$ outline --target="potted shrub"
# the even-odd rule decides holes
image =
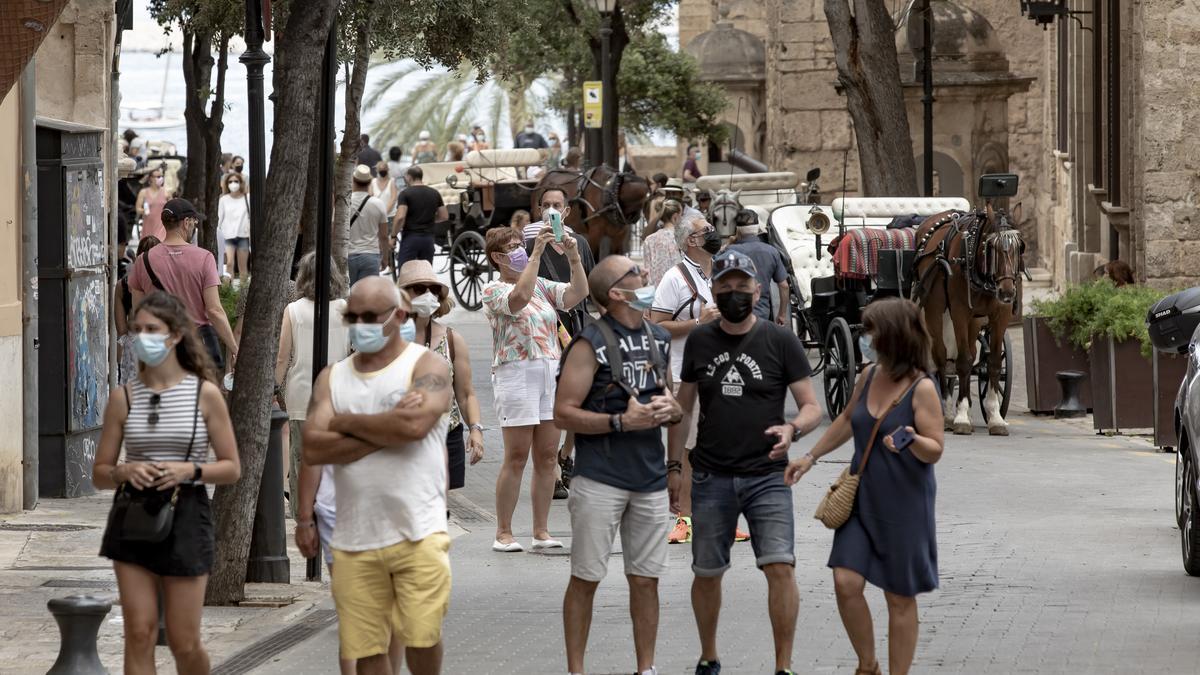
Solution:
[[[1155,427],[1160,395],[1172,402],[1184,372],[1179,366],[1187,363],[1164,357],[1157,361],[1159,376],[1155,382],[1155,355],[1147,332],[1146,317],[1149,310],[1163,295],[1162,291],[1134,285],[1117,288],[1107,278],[1072,288],[1060,298],[1038,305],[1039,314],[1046,317],[1051,331],[1058,337],[1064,337],[1088,356],[1094,428],[1101,431]]]
[[[1035,413],[1051,413],[1061,401],[1061,387],[1055,374],[1066,369],[1086,373],[1079,386],[1080,400],[1089,411],[1092,407],[1090,371],[1086,346],[1090,336],[1084,337],[1082,346],[1071,338],[1070,326],[1085,324],[1095,312],[1099,293],[1089,285],[1069,287],[1063,295],[1033,302],[1030,313],[1022,319],[1028,408]]]

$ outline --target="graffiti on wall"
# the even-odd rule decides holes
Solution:
[[[69,394],[68,429],[73,432],[86,431],[100,426],[108,395],[108,336],[106,280],[103,273],[75,276],[69,281],[68,296],[69,301],[67,347]]]
[[[100,266],[107,262],[107,225],[104,214],[103,171],[98,167],[65,170],[67,253],[67,267],[76,269]]]
[[[68,436],[66,440],[64,462],[64,497],[72,498],[94,493],[96,491],[92,481],[92,472],[101,431],[98,429],[90,432]]]

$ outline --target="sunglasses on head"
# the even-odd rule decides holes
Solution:
[[[398,308],[394,307],[382,313],[370,312],[372,311],[358,313],[346,311],[343,315],[343,321],[346,326],[358,323],[377,324],[386,322],[396,310]]]

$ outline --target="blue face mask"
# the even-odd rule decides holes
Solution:
[[[652,284],[634,290],[628,289],[617,289],[626,294],[632,292],[634,296],[632,300],[626,297],[626,301],[632,309],[639,311],[644,311],[651,308],[656,292],[656,286]]]
[[[864,332],[859,338],[859,347],[863,360],[869,362],[878,362],[878,358],[873,346],[871,336]]]
[[[411,342],[415,340],[416,334],[415,322],[410,318],[400,326],[400,336],[403,340]]]
[[[379,323],[354,323],[349,328],[349,334],[351,345],[358,352],[370,354],[379,352],[386,346],[389,340],[384,333],[384,326],[394,314],[395,310],[385,319]]]
[[[166,345],[167,335],[150,333],[138,333],[133,344],[138,359],[148,366],[154,367],[160,365],[168,356],[171,348]]]

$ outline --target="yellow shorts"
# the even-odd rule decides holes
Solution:
[[[447,533],[434,533],[419,541],[405,541],[380,549],[359,552],[333,550],[332,591],[338,616],[341,659],[356,659],[387,653],[393,629],[407,647],[428,648],[437,645],[441,639],[442,621],[448,609],[451,584],[450,566],[448,553],[450,540]]]

